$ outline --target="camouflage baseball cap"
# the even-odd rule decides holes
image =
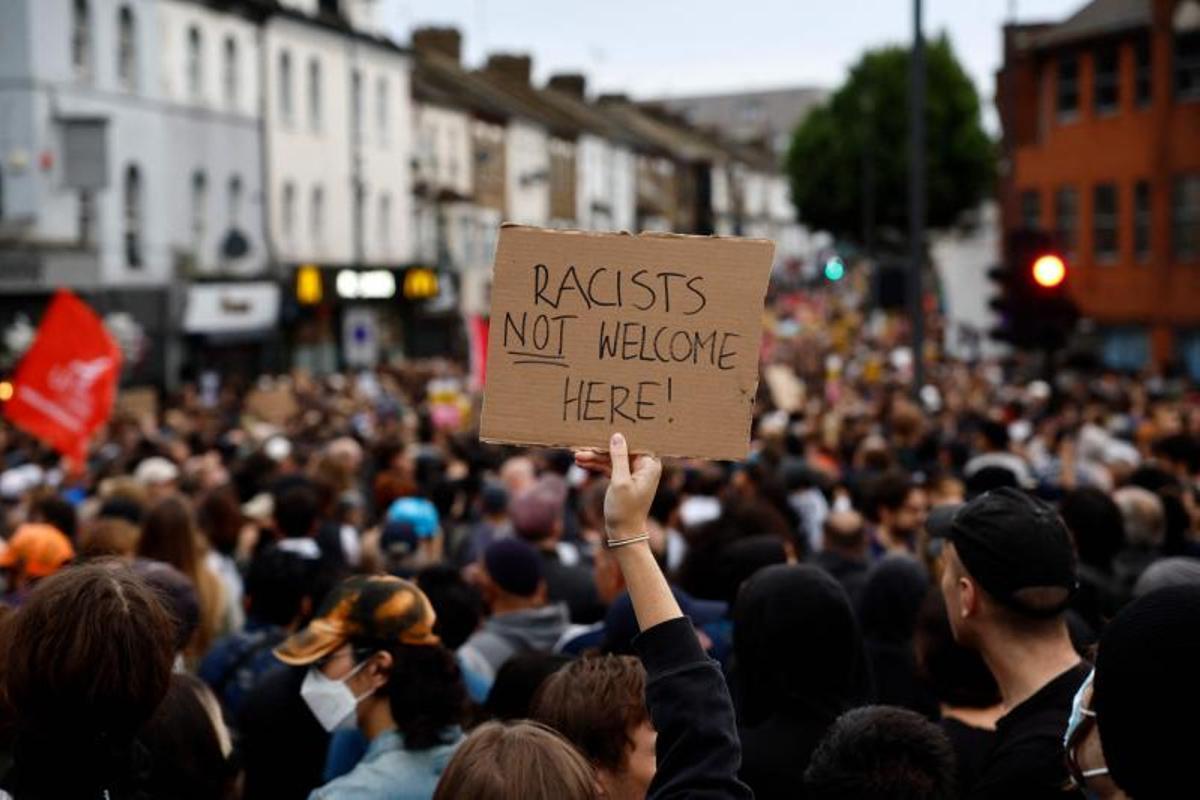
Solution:
[[[381,646],[397,643],[413,645],[437,645],[441,640],[432,632],[436,617],[428,598],[414,583],[392,576],[375,575],[350,577],[333,589],[316,617],[304,628],[291,636],[275,649],[275,655],[283,662],[293,665],[309,665],[334,652],[347,642],[375,643]]]

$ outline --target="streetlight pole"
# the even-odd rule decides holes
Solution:
[[[913,360],[913,391],[918,397],[925,380],[924,347],[925,326],[922,285],[922,267],[924,256],[925,210],[925,132],[926,82],[925,49],[922,28],[922,0],[913,0],[913,39],[910,64],[909,123],[909,163],[909,232],[910,258],[908,288],[908,306],[911,323]]]

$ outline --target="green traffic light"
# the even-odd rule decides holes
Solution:
[[[841,258],[835,256],[826,261],[824,268],[824,275],[826,279],[833,282],[839,281],[845,276],[845,266]]]

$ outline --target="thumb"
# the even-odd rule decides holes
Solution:
[[[614,433],[610,440],[610,457],[612,465],[612,481],[617,482],[628,482],[630,478],[630,468],[627,443],[622,433]]]

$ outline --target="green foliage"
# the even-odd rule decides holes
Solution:
[[[890,47],[866,53],[826,104],[812,111],[795,133],[787,158],[787,169],[800,219],[811,228],[828,230],[838,238],[861,241],[865,177],[869,174],[876,229],[882,238],[903,239],[907,224],[908,188],[908,121],[909,49]],[[962,212],[974,207],[991,191],[995,172],[995,147],[981,125],[979,100],[974,85],[959,64],[945,35],[926,45],[927,86],[926,143],[928,225],[935,227],[951,226]]]

